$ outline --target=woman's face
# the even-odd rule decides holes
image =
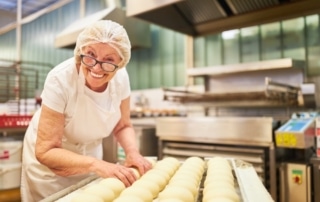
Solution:
[[[86,84],[90,89],[97,92],[101,92],[105,90],[107,86],[107,83],[112,79],[115,74],[117,70],[117,68],[115,71],[111,72],[107,72],[102,69],[101,64],[97,63],[97,64],[91,67],[81,62],[81,66],[79,67],[83,69],[84,77],[85,75]],[[105,43],[98,43],[96,44],[95,44],[84,47],[81,54],[87,56],[89,56],[101,62],[106,62],[111,63],[117,65],[121,62],[121,58],[117,51],[111,46]]]

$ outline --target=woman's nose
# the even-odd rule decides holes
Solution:
[[[102,70],[101,64],[100,63],[96,63],[92,68],[96,70]]]

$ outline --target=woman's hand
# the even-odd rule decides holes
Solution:
[[[121,118],[115,128],[113,132],[117,140],[120,144],[124,150],[126,154],[126,159],[124,165],[124,166],[129,167],[133,167],[137,169],[138,169],[140,176],[147,172],[148,170],[152,168],[152,167],[151,163],[142,156],[139,152],[136,140],[136,136],[130,119],[130,96],[122,101],[120,108],[121,110]]]
[[[104,178],[112,177],[120,179],[125,185],[127,187],[131,185],[137,180],[135,175],[133,171],[129,168],[119,164],[110,163],[102,160],[99,160],[94,163],[94,172],[101,177]]]
[[[126,159],[124,163],[124,166],[129,167],[133,167],[137,168],[141,176],[145,173],[152,168],[152,164],[145,158],[139,153],[135,152],[131,152],[131,153],[126,154]]]

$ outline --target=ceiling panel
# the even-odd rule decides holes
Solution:
[[[17,6],[18,0],[1,0],[0,3],[0,29],[6,26],[16,22],[17,10]],[[34,14],[43,9],[59,2],[64,2],[67,0],[22,0],[21,17],[25,18],[33,14]]]
[[[40,10],[57,2],[61,0],[22,0],[22,17],[25,17],[34,13]],[[16,15],[17,9],[17,0],[4,0],[0,1],[0,12],[3,11],[8,11]]]

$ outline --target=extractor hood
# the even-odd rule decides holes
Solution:
[[[151,43],[150,24],[142,20],[126,16],[126,11],[116,6],[112,6],[100,11],[86,17],[80,19],[71,24],[55,37],[55,47],[60,48],[69,48],[74,49],[75,45],[78,34],[87,26],[93,22],[104,19],[108,20],[112,20],[124,26],[128,34],[129,38],[131,42],[132,49],[151,47]]]
[[[132,17],[136,17],[144,20],[181,33],[193,36],[202,36],[219,32],[267,23],[278,21],[311,14],[318,14],[320,11],[320,0],[160,0],[162,1],[156,0],[126,0],[127,10],[127,16]]]

